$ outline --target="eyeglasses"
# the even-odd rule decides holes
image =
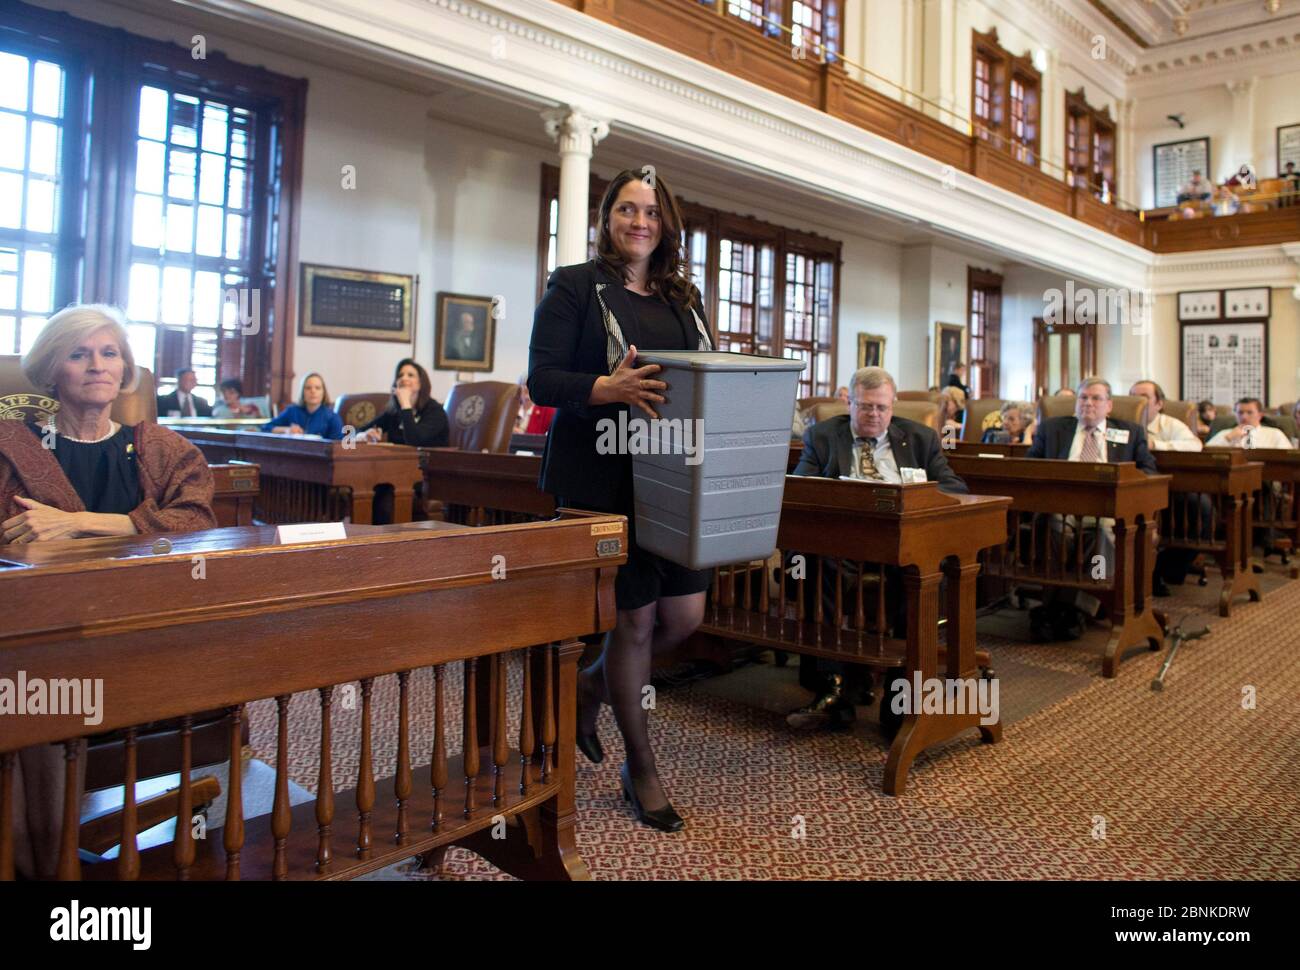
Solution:
[[[851,400],[849,405],[867,413],[883,414],[892,409],[892,404],[887,404],[883,405],[863,403],[855,400]]]

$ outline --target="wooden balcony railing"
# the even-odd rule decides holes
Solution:
[[[767,36],[739,18],[718,15],[718,9],[693,0],[555,0],[563,4],[767,88],[915,150],[927,156],[1130,242],[1163,253],[1266,244],[1300,239],[1300,207],[1186,223],[1148,222],[1135,207],[1103,203],[1085,186],[1074,186],[1037,166],[1026,164],[974,134],[970,120],[901,88],[897,99],[849,76],[840,53],[828,59],[821,50],[810,51],[807,57],[795,57],[787,39]],[[902,98],[930,109],[926,112],[903,102]]]

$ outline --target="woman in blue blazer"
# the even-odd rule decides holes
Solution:
[[[340,417],[334,410],[323,379],[317,372],[307,373],[300,383],[297,403],[291,405],[275,418],[262,426],[261,430],[286,434],[313,434],[331,440],[340,440],[343,436],[343,427]]]

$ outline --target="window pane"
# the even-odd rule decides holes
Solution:
[[[229,188],[228,205],[235,209],[248,209],[246,169],[243,162],[232,160],[229,169]]]
[[[21,170],[24,166],[26,146],[26,121],[22,116],[8,112],[0,112],[0,167]]]
[[[11,316],[0,316],[0,353],[7,354],[18,354],[18,348],[16,343],[17,335],[17,319]]]
[[[31,231],[45,233],[53,233],[55,221],[55,187],[53,182],[31,178],[28,182],[28,192],[26,222],[26,228]]]
[[[247,158],[249,154],[248,149],[251,138],[248,127],[251,123],[251,118],[244,109],[236,109],[230,123],[230,155],[235,158]]]
[[[11,228],[21,228],[21,216],[23,197],[23,178],[20,174],[0,172],[0,227]]]
[[[23,300],[23,309],[27,311],[46,312],[52,310],[53,286],[53,257],[51,253],[39,250],[27,250],[24,254],[22,276]]]
[[[12,53],[0,52],[0,106],[13,108],[24,112],[28,106],[28,86],[29,62],[27,58]]]
[[[193,152],[180,151],[173,149],[170,155],[169,164],[168,195],[173,198],[189,201],[194,198],[196,163],[196,156]]]
[[[162,141],[166,139],[166,123],[168,96],[166,91],[151,87],[141,88],[139,128],[138,132],[141,137]]]
[[[162,201],[158,196],[136,195],[134,202],[134,207],[132,227],[132,241],[134,245],[157,249],[161,246],[163,225],[162,212]]]
[[[227,259],[241,259],[244,253],[243,232],[245,221],[243,217],[235,214],[227,214],[227,221],[226,250],[225,255]]]
[[[137,191],[161,195],[163,191],[163,172],[165,160],[165,146],[161,143],[140,139],[137,143],[136,176],[135,187]]]
[[[202,146],[205,151],[224,153],[226,149],[227,135],[227,122],[228,110],[224,105],[207,103],[204,108]]]
[[[192,148],[197,146],[198,101],[193,96],[177,93],[173,93],[171,108],[172,109],[170,135],[170,140],[174,145]]]
[[[46,321],[44,316],[25,316],[22,321],[21,336],[18,353],[25,354],[30,351]]]
[[[159,290],[159,271],[156,266],[143,263],[135,263],[131,266],[129,282],[129,296],[126,314],[132,320],[152,322],[156,321],[158,316]]]
[[[162,323],[183,326],[190,324],[191,274],[187,267],[166,266],[163,271]]]
[[[17,309],[18,258],[16,249],[0,250],[0,310],[12,310]],[[9,345],[0,340],[0,348],[8,347]],[[0,353],[11,353],[14,351],[1,349]]]
[[[214,328],[218,326],[222,309],[223,293],[221,283],[221,274],[213,272],[195,272],[193,297],[194,307],[194,326]]]
[[[49,122],[33,121],[31,128],[31,151],[29,167],[30,172],[51,176],[56,176],[58,168],[60,126]]]
[[[199,206],[198,225],[195,250],[199,255],[220,256],[222,252],[222,220],[223,211],[220,207],[212,206]]]
[[[193,210],[191,206],[175,204],[168,204],[167,210],[166,249],[171,252],[182,253],[190,253],[192,246],[193,224]]]
[[[206,153],[202,157],[199,196],[201,201],[209,204],[220,205],[224,202],[226,168],[224,156],[210,153]]]
[[[37,61],[34,71],[34,87],[32,101],[32,109],[35,113],[53,117],[62,117],[63,87],[63,70],[56,64],[45,61]]]
[[[137,365],[151,369],[155,369],[155,360],[156,328],[151,325],[141,325],[133,324],[128,326],[128,339]]]

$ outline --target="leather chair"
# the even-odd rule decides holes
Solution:
[[[1143,397],[1128,395],[1113,395],[1111,415],[1117,419],[1142,425],[1142,416],[1146,401]],[[1056,417],[1071,416],[1075,415],[1077,398],[1069,395],[1051,395],[1041,398],[1039,406],[1040,419],[1048,419]]]
[[[1075,413],[1076,398],[1072,395],[1045,395],[1039,400],[1038,409],[1038,420],[1041,421],[1056,417],[1071,416]]]
[[[519,409],[520,397],[518,384],[492,381],[458,383],[451,391],[446,406],[450,429],[449,442],[451,446],[460,450],[480,452],[507,453]]]
[[[1195,434],[1197,430],[1198,420],[1198,410],[1196,402],[1166,399],[1164,403],[1163,413],[1182,422]]]
[[[822,420],[849,413],[849,407],[837,398],[831,398],[812,405],[802,411],[805,429]]]
[[[982,440],[985,429],[985,422],[990,415],[1000,410],[1005,401],[999,398],[981,398],[968,401],[965,410],[961,441],[978,442]]]
[[[359,429],[384,411],[391,396],[389,393],[354,393],[341,395],[335,402],[335,409],[344,425]]]
[[[941,410],[939,404],[927,401],[897,400],[894,405],[893,410],[894,416],[912,420],[925,425],[938,433],[940,429],[940,418]]]
[[[930,391],[897,391],[897,400],[901,401],[926,402],[939,403],[941,399],[941,393]]]

